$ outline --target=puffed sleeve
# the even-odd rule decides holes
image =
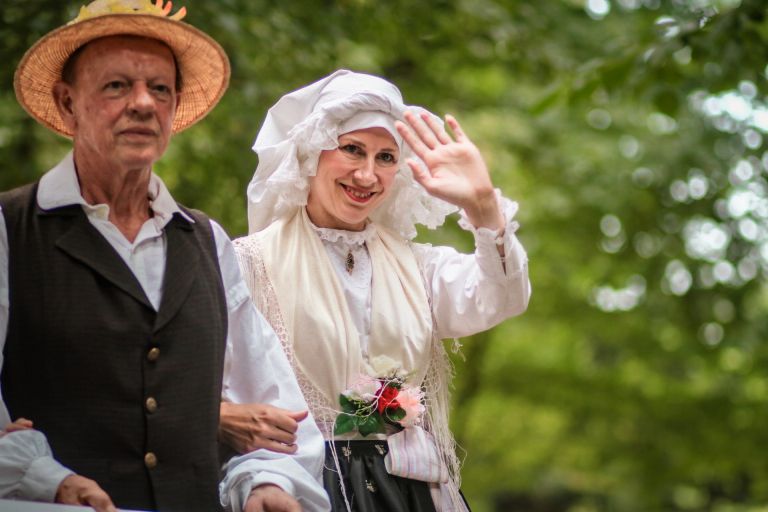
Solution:
[[[6,498],[53,502],[61,481],[73,472],[56,461],[53,457],[45,436],[41,432],[34,430],[23,430],[5,434],[0,439],[0,497]]]
[[[531,292],[527,255],[516,235],[518,224],[514,219],[519,204],[501,196],[496,190],[505,220],[505,227],[501,234],[485,228],[477,229],[470,224],[463,213],[459,223],[461,227],[473,233],[475,240],[475,253],[463,254],[450,247],[436,247],[426,244],[414,244],[414,251],[418,258],[432,297],[432,306],[439,338],[452,338],[468,336],[491,328],[509,317],[521,314],[527,308]],[[499,252],[500,244],[504,247],[503,256]]]
[[[232,243],[221,228],[212,222],[219,252],[219,262],[226,291],[229,314],[229,327],[224,367],[223,399],[237,403],[263,403],[290,410],[307,410],[308,408],[277,337],[271,327],[254,306],[247,287],[242,278]],[[237,512],[242,510],[252,488],[264,484],[276,484],[297,499],[305,511],[327,511],[331,507],[321,482],[321,477],[324,460],[324,440],[313,419],[309,417],[299,423],[296,454],[282,454],[262,449],[232,458],[225,466],[225,476],[220,485],[220,498],[226,509]]]

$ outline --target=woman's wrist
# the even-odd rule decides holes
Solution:
[[[505,222],[496,193],[494,189],[490,189],[489,193],[485,194],[473,205],[467,205],[464,209],[467,219],[475,228],[485,228],[497,231],[504,230]]]

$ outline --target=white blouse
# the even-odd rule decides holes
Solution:
[[[518,207],[515,202],[499,197],[506,225],[502,235],[486,228],[474,228],[463,213],[459,225],[474,234],[476,249],[475,254],[463,254],[450,247],[434,247],[429,244],[412,244],[431,295],[432,308],[438,330],[437,335],[441,339],[467,336],[487,329],[511,316],[519,314],[526,309],[531,292],[527,269],[527,256],[516,235],[518,224],[513,219]],[[365,242],[375,233],[371,224],[360,232],[314,227],[326,250],[344,291],[352,318],[358,330],[362,352],[366,358],[371,326],[371,292],[372,270],[370,257]],[[504,245],[504,257],[500,256],[497,245]]]

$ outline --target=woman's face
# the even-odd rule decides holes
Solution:
[[[385,128],[367,128],[346,133],[339,137],[339,148],[322,151],[319,158],[316,176],[310,178],[310,189],[307,207],[307,211],[312,222],[319,227],[357,231],[364,229],[367,218],[384,200],[393,182],[398,167],[399,149],[392,135]]]

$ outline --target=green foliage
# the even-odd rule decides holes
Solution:
[[[534,294],[528,313],[464,341],[464,361],[458,357],[453,429],[466,452],[463,489],[475,511],[764,511],[768,496],[768,470],[759,451],[768,425],[768,292],[763,280],[768,267],[768,154],[765,147],[768,44],[768,9],[762,0],[615,0],[605,1],[425,0],[421,2],[359,0],[272,2],[261,0],[189,1],[188,21],[212,34],[229,52],[233,70],[230,90],[209,118],[177,137],[157,170],[180,201],[211,213],[235,236],[246,232],[244,191],[257,162],[249,148],[267,110],[280,95],[342,67],[382,74],[399,85],[408,103],[455,114],[486,156],[498,187],[521,203],[519,236],[528,250]],[[35,179],[62,156],[69,145],[34,124],[14,101],[11,76],[24,50],[39,36],[72,16],[77,6],[58,1],[5,0],[0,6],[0,158],[5,162],[0,180],[3,189]],[[422,233],[419,238],[471,251],[472,240],[451,221],[440,232]]]

